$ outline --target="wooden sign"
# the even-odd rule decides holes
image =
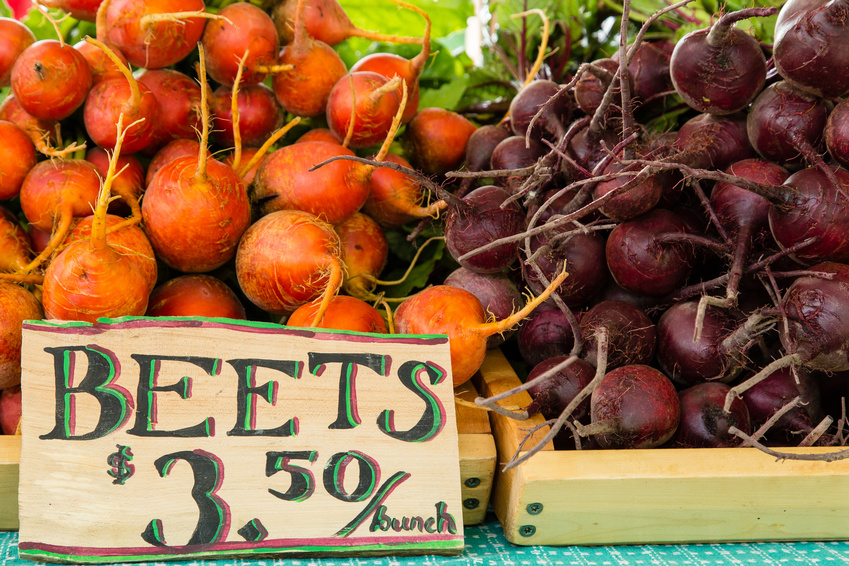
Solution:
[[[23,431],[19,496],[20,513],[19,556],[43,561],[113,562],[287,554],[458,554],[464,548],[458,446],[448,343],[445,336],[394,336],[310,330],[222,319],[124,318],[92,325],[85,323],[26,322],[23,332]]]

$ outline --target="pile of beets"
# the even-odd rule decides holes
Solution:
[[[522,420],[540,411],[551,425],[548,437],[564,448],[614,448],[844,445],[849,374],[849,238],[849,118],[843,98],[849,91],[849,1],[791,0],[779,12],[772,46],[763,45],[735,25],[742,19],[772,15],[775,9],[752,9],[717,16],[711,26],[672,43],[643,41],[643,34],[656,19],[687,4],[685,0],[656,13],[636,36],[629,38],[626,1],[620,49],[609,58],[576,64],[570,80],[560,85],[533,71],[497,124],[476,124],[454,111],[419,107],[419,78],[430,57],[430,20],[424,11],[400,0],[391,0],[423,17],[424,37],[395,37],[356,28],[334,0],[287,0],[267,11],[239,1],[212,15],[200,1],[95,0],[67,2],[73,17],[96,22],[97,35],[72,46],[59,39],[38,41],[16,20],[0,20],[0,85],[12,88],[0,108],[0,195],[11,211],[0,215],[0,390],[0,425],[14,433],[20,408],[20,322],[38,318],[87,321],[124,316],[209,316],[279,321],[289,325],[381,333],[449,335],[455,386],[473,378],[488,349],[510,339],[529,370],[526,385],[534,400],[527,408],[502,407],[499,399],[478,399],[480,405]],[[458,269],[400,304],[386,300],[379,287],[389,253],[386,232],[404,227],[412,240],[427,227],[439,231]],[[375,52],[347,68],[332,46],[352,36],[420,45],[415,58]],[[676,131],[654,132],[641,122],[674,99],[691,108]],[[302,122],[312,127],[295,140],[284,137]],[[404,154],[388,152],[397,134]]]

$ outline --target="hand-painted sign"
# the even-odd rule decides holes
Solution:
[[[95,324],[33,321],[24,324],[22,453],[20,465],[20,556],[45,561],[110,562],[281,554],[433,553],[456,554],[464,548],[458,448],[448,344],[445,336],[391,336],[302,329],[221,319],[174,319],[126,318]]]

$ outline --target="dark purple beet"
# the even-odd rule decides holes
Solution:
[[[657,238],[665,234],[682,234],[688,231],[686,223],[676,214],[665,209],[655,209],[644,215],[622,223],[612,230],[607,239],[606,246],[607,265],[615,281],[625,289],[642,295],[661,296],[668,294],[682,285],[689,275],[695,256],[693,246],[686,243],[663,243]]]
[[[744,110],[765,85],[767,70],[766,61],[758,41],[749,34],[732,26],[736,22],[752,13],[752,9],[724,14],[710,28],[691,31],[677,42],[671,56],[670,65],[671,78],[677,92],[688,105],[700,112],[715,114],[728,114]]]
[[[760,195],[728,183],[720,182],[714,186],[711,196],[711,204],[720,223],[734,241],[729,279],[726,285],[726,295],[731,302],[730,306],[736,303],[739,284],[742,277],[752,248],[755,242],[762,242],[767,232],[770,203]],[[727,168],[726,173],[769,185],[779,185],[787,179],[788,173],[784,168],[773,163],[755,159],[750,159],[734,163]]]
[[[732,163],[756,156],[748,137],[746,115],[740,113],[720,116],[705,113],[688,120],[678,131],[674,145],[679,151],[676,160],[692,167],[710,169],[723,169]]]
[[[548,153],[548,149],[541,143],[532,138],[530,142],[530,147],[525,147],[525,136],[511,136],[499,142],[491,154],[490,167],[494,170],[509,170],[525,168],[534,165],[540,158]],[[512,176],[495,178],[498,184],[512,188],[516,190],[527,175],[520,177]]]
[[[617,449],[632,448],[652,448],[662,445],[673,436],[680,420],[680,407],[677,393],[671,381],[658,370],[646,365],[628,365],[610,371],[600,381],[591,396],[591,412],[592,422],[588,429],[598,428],[604,430],[594,435],[601,447]]]
[[[844,167],[849,167],[849,99],[845,99],[836,105],[829,115],[824,133],[826,146],[832,158]]]
[[[728,431],[732,425],[747,434],[751,434],[751,420],[746,404],[739,398],[735,399],[729,412],[724,412],[724,403],[730,387],[723,383],[711,382],[694,385],[679,392],[681,419],[676,432],[670,441],[669,446],[683,448],[728,448],[737,446],[742,442],[740,438]]]
[[[563,214],[564,209],[568,207],[577,194],[579,190],[569,190],[560,195],[555,197],[561,190],[557,188],[553,188],[545,191],[530,203],[527,207],[526,219],[529,225],[531,220],[543,204],[554,198],[546,207],[535,222],[535,226],[539,226],[545,224],[553,215]],[[581,220],[585,224],[603,217],[595,211],[584,216]]]
[[[657,323],[657,361],[659,366],[673,381],[688,386],[712,380],[731,381],[743,367],[724,351],[721,344],[724,339],[736,329],[737,323],[725,310],[709,307],[706,312],[701,335],[697,342],[693,341],[698,304],[695,300],[674,304],[666,310]]]
[[[580,326],[584,343],[584,358],[593,366],[597,365],[597,333],[600,328],[606,328],[608,340],[607,369],[611,370],[626,365],[650,363],[654,357],[656,345],[656,335],[655,326],[642,309],[629,303],[617,301],[601,301],[594,306],[582,316]]]
[[[585,113],[592,116],[596,111],[601,103],[609,83],[609,79],[597,77],[592,71],[585,72],[574,86],[574,94],[575,100],[579,108]],[[592,64],[609,72],[611,76],[619,69],[619,63],[610,58],[594,60]],[[633,84],[633,78],[630,83]]]
[[[783,201],[774,203],[769,213],[770,229],[775,240],[781,247],[786,248],[812,237],[817,237],[816,241],[794,253],[794,257],[804,263],[827,261],[845,262],[849,260],[849,233],[842,231],[849,221],[849,200],[837,192],[837,188],[829,181],[828,177],[821,169],[812,167],[794,173],[785,181],[785,185],[792,188],[780,195]],[[837,169],[833,172],[841,184],[844,194],[849,190],[849,171]]]
[[[591,172],[607,155],[605,147],[609,150],[613,149],[620,141],[618,132],[612,129],[602,129],[598,131],[593,131],[588,127],[584,127],[571,138],[567,146],[567,152],[573,160],[587,171]],[[575,172],[566,166],[567,172],[575,176]]]
[[[742,398],[748,408],[754,428],[759,428],[765,423],[781,408],[798,396],[802,396],[803,405],[792,409],[777,420],[770,430],[779,432],[767,432],[766,439],[785,443],[792,440],[786,437],[787,433],[795,434],[796,445],[815,426],[812,416],[818,421],[823,413],[819,404],[819,392],[817,383],[807,371],[798,370],[801,386],[797,384],[791,368],[781,368],[762,381],[743,393]]]
[[[659,100],[659,96],[672,90],[673,86],[670,75],[670,58],[674,46],[671,42],[663,40],[651,42],[643,41],[637,49],[629,64],[628,69],[633,83],[632,100],[636,108],[642,109],[654,106],[653,102]],[[611,58],[618,63],[619,59],[619,50],[613,53]],[[632,48],[629,44],[628,49]]]
[[[520,90],[511,102],[509,112],[511,119],[511,128],[515,135],[524,137],[532,119],[538,112],[542,105],[560,91],[560,86],[553,81],[539,79],[531,82]],[[551,104],[535,123],[531,138],[545,137],[554,140],[563,136],[572,112],[571,100],[569,96],[561,95]]]
[[[782,330],[782,343],[788,353],[800,355],[802,364],[809,369],[829,372],[849,370],[849,266],[837,262],[813,265],[812,270],[835,273],[836,277],[831,280],[809,276],[797,278],[790,286],[783,298],[781,305],[787,317],[788,332],[783,332],[783,325],[778,325]]]
[[[468,206],[455,206],[450,208],[445,216],[445,231],[446,247],[454,259],[462,266],[480,273],[496,273],[510,266],[518,257],[518,243],[508,243],[502,244],[493,249],[474,255],[464,260],[458,259],[463,255],[495,240],[516,234],[524,229],[524,211],[515,202],[504,208],[500,206],[510,195],[502,188],[494,186],[483,186],[470,192],[461,200]]]
[[[595,299],[598,301],[619,301],[629,303],[638,307],[646,311],[658,305],[659,299],[655,297],[639,294],[627,290],[618,285],[615,281],[611,281],[600,295]]]
[[[540,411],[546,419],[556,419],[568,405],[592,380],[595,374],[595,369],[584,360],[577,358],[565,368],[560,370],[537,385],[533,385],[528,391],[533,401],[527,408],[528,413],[532,415]],[[531,381],[540,375],[567,360],[570,356],[555,356],[539,363],[528,373],[527,382]],[[590,398],[588,397],[580,403],[572,413],[572,418],[581,421],[589,414],[590,404]]]
[[[849,89],[849,75],[846,71],[849,66],[849,3],[845,0],[788,0],[779,12],[774,33],[774,62],[781,76],[798,87],[819,96],[833,98],[844,95]]]
[[[568,318],[560,309],[544,302],[524,321],[517,334],[518,349],[524,361],[530,366],[534,366],[549,358],[569,354],[574,346],[574,334]]]
[[[517,287],[505,274],[482,274],[460,267],[445,277],[444,284],[462,288],[474,294],[480,301],[485,311],[492,314],[496,320],[502,320],[521,309],[524,304],[522,296]],[[500,345],[516,331],[512,330],[501,334],[496,334],[487,338],[487,347],[492,348]]]
[[[551,281],[563,270],[564,262],[569,275],[556,291],[566,304],[571,307],[579,306],[588,301],[604,288],[608,280],[608,274],[605,263],[605,239],[598,232],[576,233],[564,239],[555,241],[547,251],[539,255],[535,262],[547,280]],[[524,281],[534,293],[541,293],[546,286],[542,283],[533,267],[527,263],[523,254],[521,264]],[[531,253],[551,241],[552,234],[542,234],[531,238]]]
[[[609,218],[618,221],[626,221],[646,213],[656,206],[661,199],[663,188],[654,175],[631,188],[615,196],[606,202],[600,209],[603,214]],[[640,168],[632,166],[627,167],[619,162],[614,162],[605,168],[604,174],[616,173],[626,170],[634,171],[634,175],[617,177],[613,180],[600,182],[593,188],[593,199],[598,199],[631,181],[636,175]]]
[[[823,144],[823,135],[829,111],[828,106],[824,100],[793,87],[785,81],[780,81],[765,88],[753,102],[747,118],[747,130],[750,143],[763,158],[787,167],[802,165],[806,159],[813,163],[815,158],[813,154],[819,150]]]
[[[499,125],[484,125],[475,130],[469,138],[466,147],[465,162],[465,166],[468,171],[476,172],[490,169],[491,157],[496,146],[502,141],[512,135],[508,129]]]

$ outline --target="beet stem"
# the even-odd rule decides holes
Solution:
[[[513,19],[523,18],[532,14],[539,15],[543,22],[543,32],[541,37],[539,51],[536,59],[530,70],[527,72],[523,87],[528,85],[533,80],[540,68],[544,59],[550,33],[550,23],[548,18],[542,10],[538,9],[532,9],[523,12],[511,15]]]
[[[750,436],[750,440],[758,440],[762,437],[786,414],[795,408],[802,407],[801,396],[796,396],[794,399],[787,403],[778,410],[756,431]],[[748,439],[741,444],[742,447],[751,446]]]
[[[128,82],[131,92],[131,99],[125,103],[124,109],[129,113],[135,112],[138,108],[141,101],[141,93],[138,84],[129,67],[122,62],[117,56],[112,49],[102,42],[87,36],[85,41],[101,49],[117,67],[120,72],[124,75]]]
[[[240,178],[244,178],[257,163],[263,158],[270,148],[276,142],[301,121],[301,117],[296,117],[288,123],[272,133],[255,154],[242,169],[238,170],[237,173]]]
[[[717,217],[715,210],[711,204],[698,179],[692,178],[690,183],[693,189],[700,201],[709,218],[717,231],[724,242],[730,243],[730,237],[722,224]]]
[[[711,28],[707,36],[707,41],[710,46],[714,48],[729,48],[733,47],[733,40],[729,43],[731,31],[734,24],[742,20],[754,17],[767,17],[777,13],[777,7],[771,7],[769,8],[748,8],[722,15]]]
[[[628,28],[630,11],[630,0],[624,0],[620,28],[619,56],[620,60],[619,70],[620,80],[621,109],[623,122],[621,136],[623,141],[628,138],[634,128],[634,118],[632,110],[632,106],[628,68],[629,60],[626,53]],[[627,160],[633,157],[633,151],[629,145],[624,148],[624,156]]]
[[[564,409],[551,426],[546,436],[525,453],[520,455],[518,451],[523,446],[521,445],[504,467],[504,471],[518,466],[539,451],[555,437],[581,402],[593,392],[606,373],[608,344],[608,335],[606,327],[599,327],[596,332],[596,337],[598,348],[596,373],[590,383],[580,391]]]
[[[498,401],[501,401],[521,392],[526,391],[535,385],[542,383],[549,379],[561,371],[567,368],[580,358],[573,355],[530,380],[523,383],[513,388],[488,398],[478,397],[474,400],[476,405],[492,409],[497,412],[495,408]],[[525,414],[525,417],[517,420],[526,420],[529,418],[527,406],[524,413],[513,412],[513,415]],[[512,415],[504,415],[514,418]]]
[[[729,431],[759,450],[780,460],[795,460],[818,461],[832,462],[849,458],[849,449],[846,449],[823,453],[815,453],[805,452],[795,453],[783,452],[773,449],[762,444],[745,433],[736,427],[732,426]]]
[[[344,271],[341,261],[337,258],[333,258],[329,263],[329,276],[327,284],[324,291],[322,301],[310,326],[311,327],[318,327],[322,319],[332,300],[337,293],[341,285]]]
[[[243,55],[239,60],[236,74],[232,88],[231,99],[231,118],[234,141],[234,156],[230,167],[237,171],[241,161],[242,152],[242,148],[240,128],[240,118],[238,104],[238,95],[239,87],[243,73],[245,62],[249,54],[249,49],[246,49]]]
[[[818,441],[831,425],[835,419],[829,415],[824,418],[815,428],[811,430],[808,434],[798,445],[800,447],[809,447],[814,445],[814,443]]]
[[[469,329],[483,336],[489,336],[506,331],[512,327],[518,324],[530,314],[536,307],[547,299],[565,280],[569,275],[566,270],[566,263],[564,262],[563,270],[558,275],[546,288],[543,292],[531,300],[520,310],[501,320],[497,321],[480,324]]]
[[[729,413],[734,399],[738,397],[744,392],[753,387],[771,375],[778,370],[793,365],[801,365],[802,361],[801,355],[795,353],[793,354],[788,354],[768,364],[757,373],[743,382],[731,388],[727,393],[724,408],[725,413]]]
[[[195,179],[198,184],[204,184],[207,180],[206,172],[207,168],[207,160],[209,129],[209,124],[210,120],[208,98],[207,90],[208,90],[206,74],[205,55],[202,44],[198,42],[199,66],[199,75],[201,90],[202,132],[199,147],[198,167],[195,175]]]

